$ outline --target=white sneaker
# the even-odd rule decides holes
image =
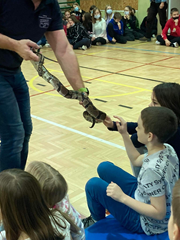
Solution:
[[[101,42],[96,42],[96,45],[99,46],[101,45]]]
[[[173,42],[173,47],[178,48],[179,46],[179,45],[176,41],[174,44]]]
[[[153,33],[152,38],[156,38],[155,33],[154,35]]]
[[[87,50],[87,46],[84,45],[80,48],[83,50]]]
[[[158,45],[160,45],[160,42],[158,41],[154,42]]]
[[[50,44],[48,43],[45,44],[46,47],[50,47]]]

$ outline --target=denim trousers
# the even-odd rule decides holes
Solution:
[[[0,137],[1,141],[0,152],[0,172],[6,169],[15,168],[24,169],[26,162],[28,154],[28,147],[29,141],[32,131],[32,123],[30,113],[30,103],[29,92],[27,84],[25,78],[21,72],[14,74],[0,71]]]
[[[106,209],[119,221],[121,225],[130,231],[134,233],[144,233],[144,232],[141,226],[140,219],[140,214],[135,211],[127,206],[117,201],[106,195],[106,191],[107,187],[111,181],[115,183],[120,186],[123,192],[133,198],[134,198],[134,194],[137,187],[137,178],[131,175],[120,168],[109,162],[102,162],[98,167],[97,171],[98,171],[99,178],[95,177],[91,179],[87,182],[85,190],[86,190],[86,194],[88,206],[91,214],[93,218],[97,221],[101,220],[101,219],[105,218],[105,213]]]

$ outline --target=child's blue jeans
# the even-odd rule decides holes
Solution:
[[[86,185],[86,193],[88,206],[92,216],[96,221],[100,220],[105,218],[105,213],[106,209],[122,224],[120,225],[133,232],[140,233],[144,233],[141,226],[140,219],[140,214],[135,211],[127,206],[119,202],[114,200],[106,195],[106,191],[107,187],[111,181],[115,183],[120,186],[123,192],[133,198],[134,198],[134,194],[137,187],[137,178],[131,175],[120,168],[109,162],[102,162],[98,167],[97,171],[100,178],[96,177],[89,180]]]

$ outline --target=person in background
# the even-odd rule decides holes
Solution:
[[[89,8],[89,12],[92,18],[94,8],[97,8],[95,7],[97,6],[93,5]]]
[[[146,36],[147,26],[147,16],[146,16],[143,20],[140,27],[140,30],[143,35]],[[151,35],[151,37],[155,38],[155,37],[157,34],[157,26],[158,22],[157,17],[155,17],[153,23]],[[147,14],[148,16],[149,9],[148,7],[147,12]]]
[[[114,15],[112,9],[113,8],[109,5],[106,5],[105,12],[105,17],[106,25],[108,25],[108,24],[113,17]]]
[[[136,38],[137,40],[143,36],[139,31],[139,29],[137,27],[137,20],[136,15],[135,17],[132,13],[132,7],[130,6],[126,6],[124,10],[124,15],[122,19],[124,26],[124,34],[128,42],[129,41],[134,41]]]
[[[69,41],[69,42],[73,47],[73,49],[77,49],[86,50],[91,46],[91,38],[86,30],[83,26],[77,19],[76,17],[72,15],[68,20],[67,31],[67,37]]]
[[[64,19],[67,23],[68,22],[68,18],[69,18],[71,14],[69,10],[66,10],[64,14]]]
[[[122,20],[121,22],[122,17],[121,14],[119,12],[115,12],[114,15],[113,19],[111,19],[107,27],[107,37],[110,43],[114,44],[119,43],[125,44],[127,41],[125,37],[124,35],[123,37],[123,31],[124,29]]]
[[[80,5],[76,2],[74,3],[73,4],[73,12],[72,10],[71,15],[75,15],[78,21],[79,20],[81,23],[82,21],[82,17],[85,12],[83,9],[82,11]]]
[[[146,35],[138,40],[142,41],[149,42],[151,41],[152,31],[154,20],[155,19],[157,14],[159,14],[160,22],[162,29],[163,30],[165,26],[167,18],[166,16],[166,12],[168,5],[166,0],[150,0],[151,4],[148,12],[147,21]]]
[[[93,11],[92,21],[93,31],[92,41],[92,45],[99,45],[97,46],[104,44],[106,44],[108,42],[106,28],[106,24],[105,20],[101,17],[101,11],[97,8],[96,7]]]
[[[156,44],[164,45],[178,48],[180,44],[180,19],[179,10],[177,8],[173,8],[172,10],[171,8],[171,19],[168,20],[166,24],[164,29],[163,30],[161,35],[157,36],[157,39]],[[170,35],[168,35],[168,31],[170,28]]]
[[[92,34],[92,18],[90,14],[91,13],[85,12],[83,15],[82,19],[84,28],[86,29],[89,34]]]

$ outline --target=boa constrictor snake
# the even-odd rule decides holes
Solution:
[[[68,99],[75,99],[81,102],[86,110],[86,111],[83,112],[83,117],[88,121],[92,123],[92,126],[89,128],[93,128],[95,124],[95,123],[99,123],[105,120],[107,114],[99,110],[95,107],[91,101],[88,96],[89,94],[89,90],[87,93],[83,92],[76,91],[72,90],[68,90],[60,81],[45,68],[44,63],[44,58],[45,58],[42,54],[38,52],[34,52],[39,58],[39,62],[31,61],[34,67],[37,71],[39,75],[40,76],[46,81],[51,84],[58,93],[64,97]]]

